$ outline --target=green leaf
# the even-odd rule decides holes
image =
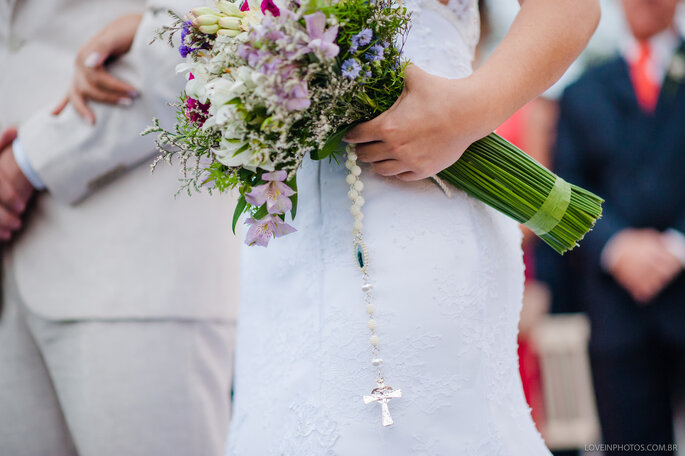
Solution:
[[[249,146],[248,144],[245,144],[242,146],[234,152],[233,157],[234,157],[242,153],[247,150]]]
[[[253,216],[256,220],[259,220],[265,217],[268,213],[267,209],[266,204],[265,204],[261,206]]]
[[[244,211],[247,204],[244,195],[241,195],[237,202],[233,217],[232,224],[232,231],[235,236],[235,230],[237,222]]]
[[[317,160],[321,160],[329,156],[335,152],[338,148],[344,136],[351,127],[352,126],[347,126],[338,131],[328,138],[326,142],[322,148],[311,153],[312,159]]]
[[[285,183],[296,192],[295,193],[295,194],[290,197],[292,203],[291,216],[294,221],[297,212],[298,198],[297,188],[297,184],[296,175],[294,178],[287,182]]]

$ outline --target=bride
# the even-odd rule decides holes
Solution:
[[[352,254],[352,227],[345,167],[325,161],[306,161],[298,176],[298,232],[274,241],[267,249],[243,248],[241,311],[238,323],[234,414],[229,434],[228,455],[489,455],[533,456],[550,454],[533,424],[522,390],[517,361],[517,326],[523,291],[523,273],[520,230],[514,221],[458,191],[449,199],[428,178],[453,163],[470,143],[488,134],[516,110],[555,81],[586,44],[600,18],[597,0],[526,0],[505,39],[483,66],[471,74],[471,65],[479,34],[477,0],[406,0],[406,5],[412,12],[412,28],[404,50],[414,65],[407,70],[406,89],[400,100],[386,113],[351,130],[344,140],[357,144],[357,154],[363,165],[365,242],[368,250],[377,332],[386,384],[401,390],[402,396],[386,403],[395,425],[382,427],[380,404],[361,401],[375,385],[376,371],[372,361],[360,276]]]
[[[227,450],[228,455],[249,456],[274,455],[314,456],[323,455],[496,455],[533,456],[550,454],[533,425],[518,373],[516,332],[524,285],[519,228],[514,221],[456,190],[449,201],[441,189],[427,179],[457,160],[468,145],[492,131],[512,113],[551,85],[584,47],[595,28],[600,14],[597,0],[524,0],[509,33],[488,60],[473,73],[470,68],[479,34],[477,0],[405,0],[412,13],[412,27],[404,51],[414,64],[408,68],[405,93],[389,111],[347,133],[346,142],[357,144],[364,186],[364,234],[368,250],[380,355],[372,361],[361,282],[352,253],[352,229],[344,167],[325,161],[306,160],[299,174],[298,232],[273,242],[268,249],[244,248],[242,262],[242,294],[236,356],[235,403]],[[376,383],[376,366],[382,363],[385,382],[403,393],[386,403],[395,425],[381,427],[381,405],[362,401]]]

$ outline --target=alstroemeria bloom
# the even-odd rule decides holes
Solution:
[[[319,49],[325,58],[332,58],[338,55],[339,51],[339,47],[334,42],[338,32],[338,26],[332,26],[325,30],[326,22],[326,17],[323,12],[318,11],[314,13],[304,16],[306,24],[306,29],[311,39],[309,43],[309,48],[315,52]]]
[[[267,183],[254,187],[251,192],[245,194],[246,201],[254,206],[259,207],[266,203],[267,210],[269,214],[281,214],[292,209],[292,203],[289,197],[296,193],[284,182],[287,177],[287,172],[283,170],[265,173],[261,176]]]
[[[277,238],[294,232],[297,230],[281,220],[278,216],[272,215],[267,215],[263,218],[258,220],[251,217],[246,220],[245,224],[251,225],[246,236],[245,243],[250,246],[257,245],[266,247],[272,237]]]

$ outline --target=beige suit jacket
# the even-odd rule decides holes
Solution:
[[[200,195],[173,197],[179,185],[177,169],[164,164],[151,176],[149,165],[156,154],[152,138],[138,135],[157,116],[167,128],[172,126],[174,110],[166,105],[182,91],[183,79],[173,69],[181,60],[176,51],[161,41],[148,45],[157,26],[171,21],[165,11],[171,7],[182,13],[198,3],[191,1],[77,0],[1,0],[0,11],[0,127],[19,125],[19,137],[30,163],[47,186],[26,218],[24,230],[4,253],[5,267],[11,268],[22,298],[31,310],[44,317],[63,320],[76,319],[165,318],[223,320],[234,320],[238,296],[238,241],[231,232],[230,224],[234,202],[231,197]],[[58,117],[49,113],[68,88],[76,52],[85,41],[118,16],[135,11],[145,12],[130,52],[110,66],[112,73],[134,85],[141,95],[130,108],[90,103],[98,120],[93,127],[79,117],[70,106]]]

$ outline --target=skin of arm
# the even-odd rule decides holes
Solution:
[[[555,82],[585,47],[599,22],[600,12],[598,0],[526,0],[521,2],[520,11],[506,36],[487,61],[470,76],[462,79],[448,79],[432,75],[413,65],[408,66],[406,73],[405,90],[395,104],[387,111],[371,121],[358,125],[349,131],[345,138],[347,142],[358,144],[357,153],[361,161],[371,163],[373,171],[385,176],[394,176],[407,181],[419,180],[433,175],[454,163],[471,143],[487,135],[517,110]]]

